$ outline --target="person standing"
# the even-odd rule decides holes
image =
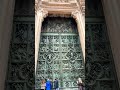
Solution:
[[[83,90],[83,83],[81,78],[78,78],[77,85],[78,83],[78,90]]]
[[[45,90],[46,86],[45,80],[42,80],[41,87],[41,89],[39,90]]]
[[[59,90],[59,84],[57,79],[55,79],[54,84],[54,86],[55,90]]]
[[[51,87],[52,89],[51,81],[48,79],[46,83],[46,90],[52,90]]]

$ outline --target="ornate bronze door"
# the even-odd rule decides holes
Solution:
[[[21,16],[19,17],[14,17],[13,28],[12,36],[10,45],[9,60],[8,65],[8,69],[6,81],[5,90],[30,90],[34,89],[34,81],[35,83],[34,76],[34,32],[35,30],[34,25],[35,27],[34,21],[34,17],[27,17],[27,20],[26,17],[21,17]]]
[[[118,90],[117,80],[116,75],[114,64],[114,60],[112,56],[111,46],[110,45],[107,29],[105,22],[105,20],[103,12],[101,0],[92,0],[92,3],[90,0],[86,0],[86,17],[85,21],[86,19],[85,25],[86,23],[85,37],[86,35],[85,41],[86,39],[86,57],[85,63],[86,61],[85,67],[86,73],[85,77],[86,81],[86,90]]]
[[[82,52],[80,45],[79,38],[75,21],[71,18],[51,18],[49,17],[48,19],[47,17],[43,23],[40,45],[38,62],[37,67],[36,85],[36,89],[40,87],[40,82],[42,79],[46,79],[48,78],[53,81],[56,78],[58,78],[60,88],[71,88],[71,90],[75,89],[77,86],[77,85],[76,81],[79,77],[84,78],[84,68]]]

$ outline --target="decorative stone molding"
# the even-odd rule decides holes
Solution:
[[[41,6],[42,2],[41,0],[35,0],[35,14],[40,11],[44,11],[43,10]]]
[[[80,38],[81,45],[84,58],[85,61],[85,19],[82,13],[81,14],[81,10],[76,10],[72,12],[71,13],[71,14],[76,21],[78,28],[78,30]]]
[[[85,15],[85,0],[76,0],[77,4],[79,8],[78,9],[83,13],[81,14]]]
[[[49,0],[49,2],[55,2],[62,3],[60,2],[65,3],[67,2],[67,3],[71,0]]]
[[[71,12],[72,17],[76,20],[77,20],[77,16],[79,12],[78,10]]]
[[[61,3],[68,3],[76,1],[74,0],[42,0],[46,2],[50,2]]]
[[[76,11],[71,12],[72,17],[76,20],[77,23],[80,22],[79,24],[81,24],[81,27],[83,31],[84,29],[84,34],[85,32],[84,28],[85,30],[85,19],[80,10],[76,10]],[[85,33],[84,35],[85,37]]]
[[[52,17],[64,17],[68,18],[69,17],[73,17],[69,14],[50,14],[47,16]]]
[[[42,9],[37,10],[35,18],[35,68],[37,64],[38,53],[39,49],[39,45],[40,39],[41,29],[42,23],[45,17],[48,15],[48,11],[45,10],[41,8]],[[36,67],[35,70],[36,72]]]
[[[45,10],[41,10],[41,12],[43,16],[43,18],[47,17],[48,13],[49,12]]]
[[[48,11],[41,8],[42,9],[39,9],[36,13],[37,15],[41,15],[44,20],[45,16],[46,18],[48,14]]]

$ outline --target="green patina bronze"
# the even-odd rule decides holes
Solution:
[[[77,27],[75,21],[71,18],[52,18],[49,17],[44,20],[42,29],[40,45],[38,60],[36,78],[36,88],[40,88],[40,83],[42,79],[51,79],[52,81],[58,78],[60,88],[70,88],[72,89],[77,87],[77,79],[80,77],[84,79],[85,74],[84,70],[84,66],[82,52],[80,45],[79,36],[77,31]]]

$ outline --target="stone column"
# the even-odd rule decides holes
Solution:
[[[84,59],[85,61],[85,18],[80,10],[77,10],[73,12],[72,11],[72,15],[75,20],[76,20],[79,34],[81,45],[82,50]]]
[[[0,3],[0,90],[4,90],[5,86],[5,82],[7,70],[8,68],[7,69],[8,63],[9,49],[11,36],[12,28],[13,21],[14,7],[15,0],[1,0]]]
[[[42,9],[36,11],[35,20],[35,74],[36,72],[37,62],[39,49],[40,38],[41,30],[42,23],[45,17],[47,16],[48,12]]]
[[[110,0],[112,1],[108,0],[102,0],[103,8],[105,16],[107,27],[108,32],[111,45],[113,56],[116,70],[119,83],[119,87],[120,85],[120,0]]]

